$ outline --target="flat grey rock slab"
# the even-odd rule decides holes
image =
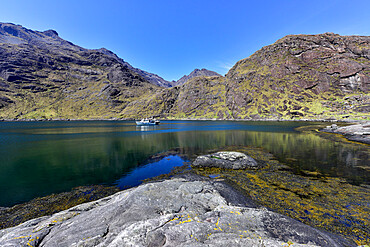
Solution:
[[[335,124],[328,126],[321,131],[342,134],[346,138],[349,140],[353,141],[362,142],[360,143],[370,144],[370,122],[368,121],[366,122],[360,123],[347,126],[339,127]]]
[[[211,167],[229,169],[241,169],[254,168],[258,168],[258,163],[254,159],[247,155],[243,153],[237,152],[233,152],[224,151],[206,155],[198,156],[192,164],[193,167]]]
[[[211,180],[191,181],[180,178],[151,183],[117,193],[113,195],[93,202],[82,204],[65,211],[60,212],[51,216],[34,219],[12,228],[0,230],[0,247],[17,246],[61,247],[66,246],[111,246],[216,246],[288,246],[288,241],[294,242],[294,246],[342,246],[344,240],[320,231],[284,216],[270,211],[264,208],[247,207],[233,204],[219,192],[221,187]]]

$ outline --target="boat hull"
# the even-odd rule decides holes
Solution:
[[[153,126],[158,124],[155,123],[144,123],[140,121],[136,121],[136,124],[139,126]]]

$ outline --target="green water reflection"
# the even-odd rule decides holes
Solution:
[[[275,155],[278,159],[300,169],[311,170],[317,170],[326,174],[343,177],[354,183],[369,183],[369,147],[364,145],[355,145],[330,141],[313,134],[301,133],[294,131],[295,127],[308,124],[306,123],[283,123],[277,122],[267,123],[186,121],[166,122],[155,128],[137,128],[133,122],[97,122],[49,122],[27,123],[0,123],[0,206],[8,206],[40,196],[69,190],[76,186],[96,184],[112,184],[123,176],[146,162],[149,157],[155,154],[177,148],[181,152],[192,156],[206,152],[211,149],[217,149],[221,147],[246,145],[264,148]]]

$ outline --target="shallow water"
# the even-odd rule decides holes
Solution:
[[[297,127],[319,123],[295,122],[251,122],[217,121],[163,121],[159,126],[149,127],[137,127],[133,121],[83,121],[61,122],[0,122],[0,206],[9,206],[41,196],[66,191],[77,186],[96,184],[115,184],[122,188],[138,185],[141,180],[168,172],[172,167],[181,165],[187,160],[174,155],[155,160],[147,160],[153,155],[175,149],[189,157],[215,149],[230,146],[247,146],[262,147],[276,156],[279,160],[299,169],[321,172],[333,176],[343,177],[354,184],[369,183],[369,146],[331,141],[310,133],[300,133],[293,129]]]

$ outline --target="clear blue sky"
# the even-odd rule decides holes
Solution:
[[[61,37],[85,48],[107,48],[134,66],[159,75],[168,80],[175,80],[197,68],[206,68],[224,75],[238,60],[248,57],[263,46],[273,43],[278,39],[289,34],[313,34],[332,32],[344,35],[370,35],[370,0],[281,0],[277,1],[197,0],[107,0],[103,1],[85,0],[42,1],[38,0],[1,0],[0,15],[0,22],[11,22],[32,29],[42,31],[49,29],[55,29]]]

